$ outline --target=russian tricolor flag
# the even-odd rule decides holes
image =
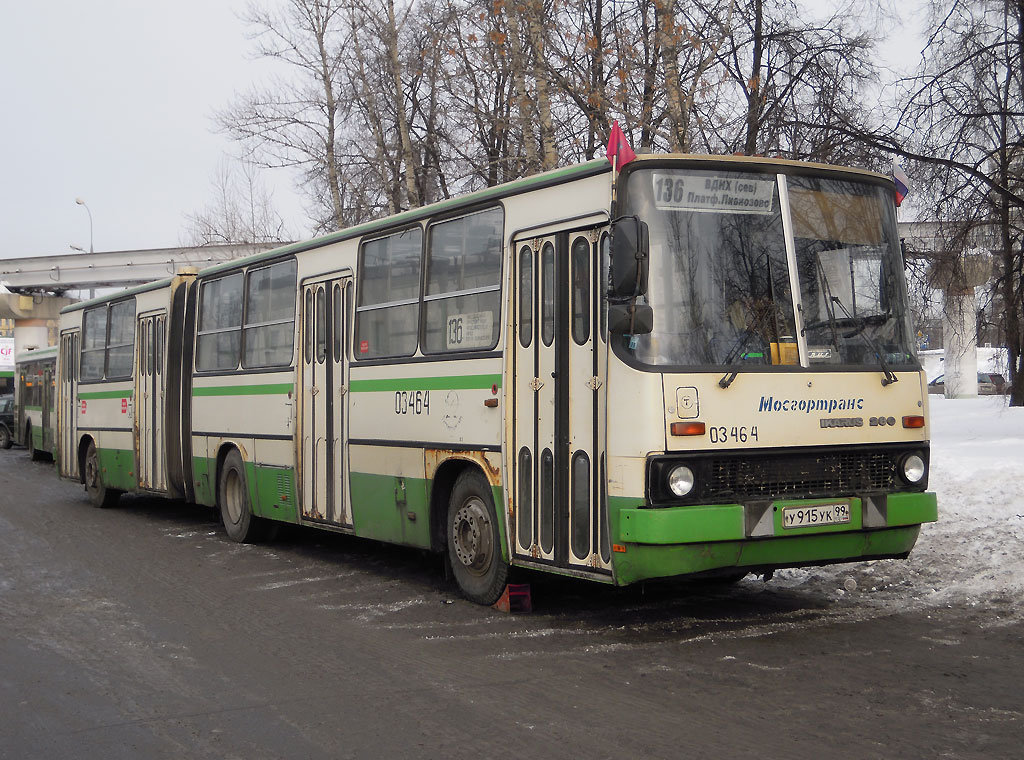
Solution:
[[[892,174],[895,185],[895,203],[898,208],[909,192],[909,179],[897,162],[893,159],[892,170]]]

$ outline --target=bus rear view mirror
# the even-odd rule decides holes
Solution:
[[[626,216],[614,221],[611,240],[611,281],[610,294],[612,298],[626,299],[645,294],[648,286],[649,242],[648,225],[634,216]]]
[[[608,321],[609,329],[612,334],[638,335],[651,333],[653,329],[653,310],[651,306],[646,304],[617,304],[609,306]]]

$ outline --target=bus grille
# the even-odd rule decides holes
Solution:
[[[861,451],[713,457],[706,464],[705,498],[769,498],[773,499],[824,496],[872,491],[890,491],[899,487],[897,468],[899,454],[891,451]]]

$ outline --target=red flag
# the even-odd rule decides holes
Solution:
[[[629,145],[616,119],[610,133],[607,151],[607,157],[616,169],[620,169],[629,162],[636,158],[636,154]]]

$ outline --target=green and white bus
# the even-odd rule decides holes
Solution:
[[[14,431],[14,442],[28,448],[31,458],[36,461],[55,452],[56,411],[55,370],[57,354],[56,346],[21,352],[15,358]]]
[[[924,523],[938,519],[935,495],[926,491],[929,456],[925,378],[915,356],[890,178],[852,169],[752,157],[641,156],[615,175],[605,159],[565,168],[71,307],[62,311],[59,373],[59,458],[62,475],[83,481],[95,504],[108,505],[124,491],[160,494],[218,508],[230,538],[257,541],[278,520],[447,553],[461,591],[477,603],[495,602],[514,567],[546,570],[620,586],[658,577],[767,575],[778,568],[908,556]]]

